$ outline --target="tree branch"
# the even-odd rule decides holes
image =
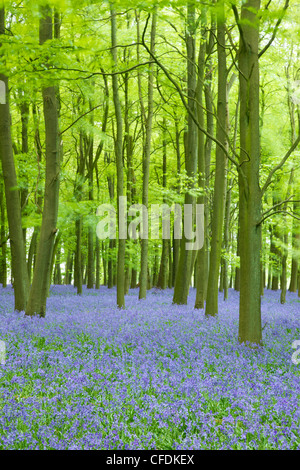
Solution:
[[[178,92],[181,100],[185,108],[200,131],[204,133],[207,137],[217,144],[223,151],[230,161],[236,166],[237,170],[245,180],[245,175],[238,161],[233,158],[229,153],[225,146],[217,139],[207,131],[204,127],[200,126],[199,122],[186,101],[183,93],[178,83],[173,79],[171,75],[161,62],[157,58],[150,50],[144,40],[147,27],[149,19],[148,17],[145,25],[142,37],[142,44],[150,56],[156,63],[161,69],[169,80],[174,86]],[[234,150],[233,153],[238,159],[238,156]]]
[[[289,0],[286,0],[283,10],[275,25],[272,36],[270,40],[263,49],[259,52],[258,57],[260,58],[266,51],[271,45],[275,38],[277,33],[277,31],[282,20],[289,5]]]
[[[273,176],[277,170],[281,168],[299,144],[300,140],[300,133],[297,138],[285,155],[277,166],[274,167],[269,174],[265,183],[262,189],[262,195],[263,195],[270,184]]]
[[[153,64],[153,61],[145,61],[147,62],[140,63],[133,66],[127,69],[119,71],[113,72],[93,72],[88,75],[85,77],[77,77],[73,79],[68,77],[67,80],[89,79],[97,75],[106,76],[111,76],[123,74],[127,73],[139,67],[147,65]],[[65,71],[69,71],[85,73],[89,73],[88,71],[80,69],[72,68],[56,67],[52,67],[46,70],[42,69],[27,70],[24,72],[29,73],[31,73],[60,70]]]
[[[256,225],[257,226],[261,225],[266,219],[273,215],[282,214],[288,215],[300,221],[300,217],[296,216],[294,213],[283,210],[279,210],[267,215],[260,220]]]
[[[69,126],[59,133],[60,137],[63,134],[79,121],[82,118],[96,109],[103,106],[104,105],[100,104],[90,109],[86,112],[80,116],[74,121]]]

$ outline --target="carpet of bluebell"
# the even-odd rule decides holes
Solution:
[[[11,287],[0,288],[0,339],[6,343],[6,363],[0,366],[0,449],[140,449],[174,450],[207,449],[300,449],[300,366],[291,361],[293,340],[300,340],[300,300],[296,294],[288,293],[286,305],[279,304],[279,292],[266,291],[262,299],[263,348],[252,348],[238,343],[238,292],[229,290],[229,300],[224,302],[220,294],[218,316],[206,320],[203,310],[194,310],[195,291],[191,288],[188,305],[182,306],[172,305],[172,290],[162,291],[154,289],[148,292],[146,300],[138,301],[138,290],[132,289],[126,299],[126,310],[116,309],[116,291],[102,286],[99,291],[85,289],[79,298],[73,286],[51,286],[46,318],[26,318],[23,312],[13,312],[13,292]]]

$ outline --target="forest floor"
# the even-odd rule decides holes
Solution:
[[[254,349],[238,344],[238,293],[230,289],[228,302],[219,297],[219,316],[206,320],[203,310],[194,310],[195,290],[191,288],[188,306],[172,306],[172,290],[160,291],[156,289],[148,291],[146,300],[138,301],[138,289],[132,289],[126,299],[126,309],[121,311],[116,308],[116,291],[102,286],[99,291],[85,289],[80,299],[72,286],[52,286],[45,318],[30,318],[13,311],[13,293],[11,287],[4,289],[0,286],[0,339],[6,344],[6,361],[0,368],[0,449],[176,449],[300,449],[300,363],[292,363],[293,341],[300,340],[300,298],[288,292],[285,306],[279,303],[280,292],[266,291],[262,299],[263,348]]]

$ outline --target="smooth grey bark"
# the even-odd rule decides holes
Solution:
[[[100,242],[97,236],[96,238],[95,247],[95,251],[96,269],[95,288],[96,289],[100,289]]]
[[[292,260],[291,273],[289,289],[290,292],[297,292],[297,286],[299,266],[299,262],[300,240],[300,225],[298,219],[293,219],[292,240]],[[299,215],[300,211],[300,203],[294,201],[293,206],[293,212]],[[297,190],[296,200],[300,201],[300,191]]]
[[[11,264],[14,292],[14,307],[16,311],[21,311],[25,310],[28,296],[29,286],[26,262],[26,255],[23,237],[21,214],[21,204],[14,161],[11,133],[11,121],[9,99],[9,88],[8,79],[4,74],[0,73],[0,80],[5,84],[6,98],[6,104],[0,104],[0,155],[4,182],[10,244],[11,256]],[[0,41],[5,33],[5,13],[4,8],[0,8]],[[2,44],[0,43],[0,54],[2,54]]]
[[[59,192],[60,160],[59,128],[56,92],[56,86],[47,86],[42,89],[44,118],[45,122],[45,135],[46,143],[45,147],[46,161],[45,188],[45,192],[42,222],[36,262],[31,289],[26,309],[26,315],[32,316],[33,315],[45,316],[46,312],[46,302],[48,294],[51,259],[54,242],[54,238],[57,231],[57,223]],[[39,32],[40,34],[40,44],[43,45],[47,40],[51,40],[53,32],[52,9],[48,5],[41,7],[41,15]]]
[[[115,259],[116,240],[112,239],[108,239],[108,249],[106,258],[107,262],[106,261],[107,267],[107,286],[109,289],[113,288],[114,284]],[[115,179],[114,175],[107,175],[107,180],[110,202],[112,205],[114,201],[115,189]],[[112,163],[110,155],[105,151],[104,160],[107,165]],[[106,281],[105,284],[106,286]]]
[[[195,278],[196,295],[195,308],[203,309],[206,297],[207,275],[207,236],[207,210],[204,209],[204,240],[203,247],[199,250],[197,254]],[[199,124],[203,127],[206,126],[204,122],[205,118],[203,106],[204,75],[205,71],[206,39],[207,31],[206,11],[203,7],[201,22],[201,42],[199,50],[198,63],[197,96],[197,116]],[[206,170],[205,147],[205,141],[204,134],[198,128],[198,183],[199,187],[202,191],[202,193],[198,198],[197,203],[206,205],[207,201],[206,194]]]
[[[132,141],[132,137],[130,134],[129,111],[129,75],[127,72],[124,77],[124,93],[125,97],[124,116],[124,128],[125,132],[124,141],[124,146],[126,154],[127,168],[127,186],[126,190],[127,196],[127,206],[130,207],[132,199],[132,150],[133,146]],[[125,294],[128,294],[129,290],[131,273],[131,255],[129,247],[130,247],[130,241],[126,240],[125,265],[125,279],[124,284]],[[129,19],[127,16],[127,30],[129,27]],[[130,222],[127,219],[127,231]],[[125,56],[126,51],[124,51]],[[129,56],[126,58],[129,59]]]
[[[227,194],[225,206],[225,211],[224,234],[224,249],[225,253],[229,253],[229,245],[230,223],[230,218],[231,196],[231,191],[232,179],[228,180],[227,179],[228,185],[227,190]],[[223,280],[224,296],[224,300],[228,300],[228,261],[225,257],[223,260],[224,264],[223,265],[224,272],[223,270]]]
[[[286,222],[286,214],[283,214],[283,241],[281,251],[282,251],[281,280],[281,288],[280,303],[284,305],[286,301],[287,279],[287,268],[288,246],[288,230]],[[287,193],[285,199],[286,201],[290,195],[294,177],[294,168],[292,168],[288,184]],[[287,211],[287,203],[285,203],[282,208],[285,211]]]
[[[62,283],[62,276],[60,262],[61,264],[61,245],[60,245],[57,250],[55,260],[55,265],[54,270],[53,281],[55,285],[61,285]]]
[[[104,284],[106,287],[107,283],[107,257],[106,242],[102,241],[102,260],[103,270]]]
[[[259,182],[260,150],[259,111],[259,64],[258,60],[259,26],[258,13],[260,9],[260,0],[248,0],[242,6],[239,27],[240,33],[239,64],[240,104],[240,164],[243,170],[239,172],[239,216],[240,280],[239,325],[239,341],[243,343],[248,342],[255,345],[262,344],[261,313],[261,265],[260,261],[261,247],[261,192]]]
[[[213,316],[218,313],[218,283],[221,257],[224,211],[224,199],[226,168],[226,157],[223,150],[218,145],[216,148],[216,167],[214,187],[213,205],[211,227],[212,233],[209,266],[209,270],[207,292],[207,297],[205,309],[205,315]],[[217,39],[218,43],[217,47],[218,59],[218,82],[217,129],[216,134],[217,140],[227,147],[226,133],[227,121],[227,77],[225,39],[225,21],[224,0],[218,1],[217,30]]]
[[[29,148],[28,143],[28,135],[29,113],[29,104],[27,100],[29,98],[24,99],[22,96],[21,101],[23,98],[19,107],[21,116],[21,147],[18,153],[22,153],[22,158],[26,160]],[[23,181],[22,189],[20,190],[21,208],[21,212],[22,216],[26,211],[26,207],[28,203],[28,175],[25,176],[25,181]],[[23,235],[25,250],[26,252],[26,229],[24,226],[23,231]]]
[[[94,288],[95,279],[95,275],[94,270],[95,270],[94,249],[94,234],[95,230],[93,224],[88,225],[88,248],[87,271],[87,288],[90,289]],[[88,136],[87,142],[88,144],[87,158],[88,172],[88,195],[89,201],[94,201],[93,183],[94,184],[93,178],[94,174],[94,139],[92,134]],[[91,112],[91,125],[94,126],[93,115]],[[90,103],[90,107],[92,107],[92,103]]]
[[[297,292],[299,261],[300,239],[300,227],[299,220],[293,218],[292,237],[292,260],[290,281],[289,290],[291,292]],[[289,67],[287,67],[286,72],[287,76],[288,88],[288,104],[290,117],[291,129],[291,144],[296,140],[296,133],[295,104],[291,98],[290,88],[290,84]],[[294,185],[295,197],[293,204],[293,211],[295,214],[299,214],[300,204],[298,201],[300,200],[300,193],[299,188]],[[300,122],[300,111],[298,106],[297,112],[298,122]]]
[[[59,245],[61,237],[61,231],[60,231],[56,234],[52,252],[51,257],[50,269],[49,282],[48,293],[50,288],[52,279],[54,278],[54,272],[56,256],[58,252],[59,248]]]
[[[271,289],[275,291],[279,290],[279,283],[281,271],[281,251],[279,246],[281,237],[277,224],[272,228],[272,238],[270,247],[270,251],[272,270],[272,280]],[[274,206],[280,203],[281,200],[276,190],[273,189],[273,204]],[[274,213],[275,213],[280,209],[275,209]]]
[[[115,73],[112,77],[113,97],[115,111],[117,131],[116,129],[115,149],[117,173],[117,204],[118,226],[118,232],[119,236],[118,245],[117,279],[117,304],[118,308],[125,308],[125,291],[124,287],[125,275],[125,238],[122,238],[120,222],[121,215],[120,208],[120,197],[123,197],[124,193],[123,161],[123,124],[121,106],[119,94],[118,76]],[[111,20],[111,44],[112,48],[111,51],[113,62],[113,70],[116,71],[118,66],[117,39],[117,34],[116,13],[112,4],[110,4]]]
[[[149,67],[148,86],[148,110],[145,124],[146,128],[145,143],[143,154],[143,183],[142,204],[148,209],[148,191],[150,171],[150,163],[151,141],[152,131],[153,109],[153,83],[154,81],[153,66],[152,63]],[[148,270],[148,247],[149,245],[148,236],[141,238],[141,259],[140,278],[139,299],[143,299],[146,298]],[[150,43],[150,49],[151,53],[155,54],[155,43],[156,29],[157,15],[155,10],[152,16],[151,36]]]
[[[68,249],[66,268],[65,275],[64,284],[69,285],[72,283],[72,276],[73,270],[74,258],[75,254],[69,250]]]
[[[223,246],[225,253],[228,253],[230,249],[231,234],[230,233],[231,211],[231,193],[233,182],[233,178],[228,179],[228,174],[226,180],[225,203],[225,210],[224,233],[224,246]],[[228,288],[230,283],[229,279],[228,266],[228,261],[225,255],[223,259],[223,278],[224,296],[224,300],[228,300]],[[233,141],[232,146],[234,151],[236,150],[236,146],[238,125],[238,121],[239,99],[238,100],[236,106],[233,137]],[[234,74],[233,73],[227,85],[227,128],[229,132],[230,126],[230,120],[228,104],[229,93],[237,75]],[[230,170],[230,163],[229,168]]]
[[[161,257],[160,270],[157,285],[158,288],[165,289],[168,287],[168,280],[169,260],[170,244],[170,240],[162,238],[162,252]],[[163,148],[163,166],[162,164],[163,176],[162,187],[167,189],[167,153],[166,130],[166,119],[164,118],[162,126],[163,126],[162,144]],[[166,204],[167,202],[165,197],[163,197],[163,203]]]
[[[82,253],[82,225],[83,227],[82,214],[78,212],[75,216],[75,226],[76,244],[74,262],[74,286],[77,290],[77,295],[81,295],[82,293],[83,276]],[[75,198],[78,203],[81,201],[83,193],[83,187],[84,175],[85,163],[84,140],[84,132],[80,129],[79,138],[79,150],[76,146],[77,156],[77,167],[75,183],[74,188],[74,194]]]
[[[75,250],[74,265],[74,286],[77,290],[77,295],[81,295],[82,293],[83,276],[82,255],[81,249],[82,241],[82,216],[78,215],[75,221],[76,248]]]
[[[174,287],[178,266],[180,250],[180,239],[175,238],[174,227],[173,229],[173,252],[172,275],[172,287]],[[174,120],[175,126],[175,140],[176,154],[177,170],[177,174],[180,178],[181,170],[181,159],[180,136],[180,132],[178,128],[178,119],[176,115]],[[177,192],[180,193],[180,183],[178,183],[177,188]]]
[[[188,105],[193,114],[196,115],[196,89],[197,85],[196,68],[196,34],[195,5],[192,3],[188,3],[187,8],[186,37],[187,63],[187,83]],[[192,250],[186,250],[186,243],[191,241],[186,238],[184,228],[180,245],[180,252],[177,273],[175,280],[173,303],[178,304],[187,304],[187,301],[193,268],[192,261]],[[187,174],[191,179],[195,178],[197,170],[197,127],[190,113],[188,113],[187,122],[187,130],[185,142],[185,167]],[[195,205],[195,199],[193,195],[186,191],[185,196],[184,204]]]

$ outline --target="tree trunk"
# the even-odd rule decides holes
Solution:
[[[260,255],[261,251],[261,193],[259,182],[260,148],[259,119],[259,66],[258,57],[259,27],[257,14],[260,8],[260,0],[248,0],[241,7],[239,65],[240,97],[240,162],[239,181],[239,222],[240,234],[239,238],[240,254],[240,293],[239,316],[239,339],[241,343],[247,342],[257,344],[262,344],[261,315],[261,297],[260,293],[261,277]]]
[[[225,255],[229,252],[229,240],[230,222],[230,218],[231,196],[231,191],[232,179],[230,179],[228,183],[227,194],[225,206],[225,214],[224,237],[224,247]],[[228,300],[228,261],[226,257],[225,257],[224,258],[224,293],[224,300]]]
[[[174,287],[175,283],[176,276],[178,268],[179,257],[180,249],[180,239],[175,238],[175,231],[173,226],[173,252],[172,275],[172,287]],[[181,172],[181,163],[180,140],[180,133],[178,127],[178,119],[179,118],[175,117],[175,134],[177,165],[177,173],[178,177],[180,176]],[[180,194],[180,182],[178,182],[177,189],[178,194]]]
[[[278,245],[280,242],[280,235],[277,224],[272,229],[272,240],[270,248],[271,259],[272,263],[272,283],[271,290],[277,291],[279,287],[279,282],[281,270],[281,251]],[[280,198],[276,192],[277,191],[273,191],[273,205],[280,204]]]
[[[61,232],[57,232],[59,233],[56,235],[53,247],[51,258],[50,269],[49,282],[48,293],[50,288],[52,279],[53,279],[55,263],[56,255],[57,254],[61,236]]]
[[[222,244],[222,233],[224,214],[224,200],[225,180],[226,158],[222,149],[218,145],[216,148],[216,171],[214,187],[214,192],[212,218],[211,224],[212,234],[209,269],[206,306],[205,311],[205,315],[215,316],[218,312],[218,285]],[[217,20],[218,58],[218,98],[217,113],[218,117],[217,124],[217,139],[226,147],[226,136],[224,132],[227,126],[227,115],[226,111],[227,95],[227,77],[226,60],[225,37],[225,24],[224,1],[220,0]]]
[[[67,255],[67,259],[65,269],[65,273],[64,284],[67,285],[71,284],[72,268],[73,252],[72,254],[70,250],[68,250]]]
[[[206,253],[207,249],[207,241],[206,237],[207,227],[207,210],[204,210],[204,242],[202,248],[198,250],[196,264],[195,281],[196,293],[195,308],[203,309],[206,297],[207,259]],[[199,51],[198,62],[197,100],[197,115],[198,121],[201,127],[204,127],[203,91],[204,85],[205,60],[206,48],[206,11],[203,7],[201,18],[201,42]],[[197,203],[206,205],[206,172],[205,149],[205,143],[204,134],[198,128],[198,183],[202,193],[198,198]]]
[[[196,34],[195,13],[195,7],[193,3],[188,3],[187,10],[187,28],[186,37],[187,59],[187,83],[188,105],[195,116],[196,114],[196,88],[197,84],[196,79],[195,54],[196,45],[195,32]],[[173,303],[178,304],[187,304],[187,302],[192,272],[192,250],[186,250],[186,243],[191,242],[186,237],[184,227],[180,247],[180,252],[174,290]],[[197,171],[197,128],[189,112],[188,117],[188,124],[185,149],[185,167],[188,177],[194,178]],[[186,191],[185,196],[185,205],[194,206],[194,197]]]
[[[61,247],[59,247],[56,254],[55,264],[54,279],[54,284],[57,285],[61,285],[62,283],[61,266],[60,267],[61,257]]]
[[[148,192],[150,169],[150,162],[151,140],[152,130],[153,108],[153,82],[154,80],[153,67],[152,63],[149,67],[148,90],[148,111],[146,123],[146,132],[145,145],[143,155],[143,188],[142,203],[148,210]],[[141,261],[140,280],[139,299],[143,299],[146,298],[148,267],[148,244],[149,246],[148,234],[141,239]],[[155,50],[156,20],[157,18],[156,9],[152,16],[151,39],[150,51],[154,54]]]
[[[26,309],[26,315],[36,315],[45,316],[46,312],[46,301],[48,293],[50,270],[50,266],[55,234],[57,230],[56,226],[57,222],[59,191],[60,157],[60,153],[57,102],[56,104],[56,87],[49,86],[42,89],[45,125],[46,147],[46,161],[45,194],[42,221],[36,264],[34,271],[33,280],[28,302]],[[41,7],[40,31],[40,45],[52,39],[52,9],[48,6]]]
[[[288,231],[286,221],[286,214],[283,214],[283,231],[284,229],[283,238],[283,242],[281,250],[282,250],[282,257],[281,280],[281,293],[280,300],[281,304],[285,304],[286,300],[287,278],[287,268],[288,246]],[[294,168],[292,168],[288,184],[287,193],[285,199],[286,201],[289,197],[291,192],[291,188],[293,184],[294,172]],[[287,212],[287,203],[285,203],[282,209]]]
[[[293,218],[292,241],[292,259],[291,274],[289,290],[291,292],[297,292],[297,284],[298,276],[299,262],[300,240],[300,225],[299,220]],[[293,211],[296,215],[300,213],[300,204],[297,202],[293,202]],[[297,191],[296,200],[300,201],[300,191]]]
[[[27,158],[28,150],[28,133],[29,111],[29,105],[26,101],[21,104],[20,108],[21,116],[21,131],[22,143],[21,152],[23,156],[22,158],[25,159]],[[24,187],[20,190],[21,206],[21,214],[23,214],[26,206],[28,202],[27,195],[28,197],[28,176]],[[26,253],[26,228],[23,228],[23,236],[25,248]]]
[[[21,311],[25,310],[28,296],[29,285],[27,272],[26,259],[26,255],[23,237],[22,229],[21,210],[19,190],[17,189],[17,180],[13,154],[12,140],[11,135],[11,123],[8,88],[8,79],[4,74],[0,73],[0,80],[4,83],[6,95],[6,104],[0,104],[0,155],[4,181],[10,244],[11,254],[11,266],[14,290],[14,310]],[[4,8],[0,8],[0,41],[5,33],[5,13]],[[0,42],[0,54],[2,55],[2,45]]]
[[[124,288],[125,272],[125,243],[127,236],[127,234],[122,233],[121,224],[124,224],[123,216],[121,212],[120,201],[124,193],[123,170],[123,129],[122,114],[119,94],[118,75],[114,74],[112,77],[113,95],[117,127],[117,134],[115,142],[115,148],[117,172],[117,204],[118,226],[118,234],[119,238],[118,243],[117,281],[117,304],[118,308],[125,308],[125,292]],[[117,38],[116,12],[110,4],[111,18],[111,39],[113,66],[113,70],[116,71],[118,66]]]
[[[124,130],[125,128],[124,144],[127,160],[127,205],[128,209],[132,203],[132,137],[130,134],[129,111],[129,73],[124,74],[124,93],[125,97],[124,116]],[[130,246],[131,240],[126,240],[125,265],[125,277],[124,284],[125,294],[128,294],[129,290],[130,283],[131,269],[131,259]],[[128,12],[127,17],[127,30],[130,26]],[[127,231],[129,224],[129,220],[127,220]],[[127,61],[130,59],[129,54],[128,53]],[[126,49],[124,55],[124,57],[126,53]]]
[[[82,293],[83,272],[82,253],[82,228],[83,224],[82,217],[80,211],[75,214],[75,225],[76,245],[74,261],[74,285],[77,289],[77,295],[81,295]],[[84,131],[80,130],[79,137],[79,152],[76,146],[77,156],[77,170],[74,191],[74,196],[78,204],[82,200],[83,194],[83,186],[84,176],[85,162],[84,139]]]
[[[107,286],[107,251],[105,246],[106,244],[103,240],[102,243],[102,259],[103,269],[104,285]]]
[[[100,243],[98,237],[96,237],[95,251],[96,265],[96,276],[95,285],[95,289],[100,289]]]
[[[235,291],[239,291],[240,289],[240,267],[236,266],[235,271],[235,276],[234,287]],[[239,243],[240,231],[238,227],[237,238],[237,247],[236,254],[239,259],[240,259],[240,241]]]
[[[168,287],[168,274],[169,262],[170,240],[162,238],[162,251],[161,258],[160,271],[157,286],[158,288],[165,289]],[[166,131],[166,121],[164,118],[163,125],[163,135],[162,139],[163,153],[163,182],[162,186],[166,189],[167,187],[167,174],[166,176],[167,168],[167,154]],[[166,204],[166,199],[167,198],[163,197],[163,203]]]
[[[94,271],[94,235],[95,230],[93,225],[89,224],[88,229],[88,249],[87,272],[87,288],[90,289],[94,288],[94,284],[95,280]],[[89,135],[88,140],[88,153],[87,157],[88,171],[88,195],[89,201],[94,201],[93,182],[94,156],[93,147],[94,149],[94,142],[93,135]],[[91,114],[91,126],[94,126],[93,114]],[[90,107],[92,107],[92,103],[90,103]]]

